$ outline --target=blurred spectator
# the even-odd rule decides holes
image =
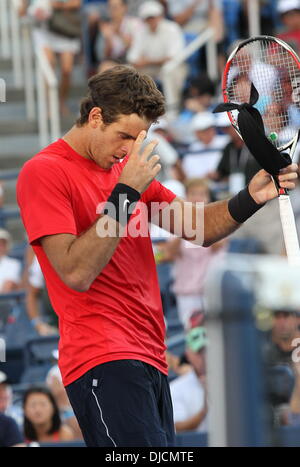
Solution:
[[[174,261],[173,275],[174,279],[172,288],[175,293],[179,318],[186,330],[190,323],[191,316],[196,312],[203,311],[203,290],[205,278],[210,264],[213,260],[218,258],[222,253],[225,241],[219,242],[208,248],[192,246],[186,241],[176,237],[164,243],[156,246],[160,249],[160,257],[161,261]],[[206,204],[211,201],[209,187],[206,180],[194,178],[186,181],[186,200],[192,203],[202,202]]]
[[[268,335],[264,350],[266,361],[269,365],[274,365],[287,364],[292,366],[292,353],[294,349],[292,342],[295,338],[300,337],[299,331],[298,329],[297,314],[293,311],[283,309],[281,310],[275,310],[273,316],[273,323],[271,332]]]
[[[215,94],[215,85],[206,73],[202,73],[196,78],[192,79],[186,91],[186,95],[184,97],[183,107],[180,113],[176,119],[170,123],[171,132],[177,144],[187,145],[195,141],[195,136],[191,126],[192,118],[199,112],[206,111],[212,106],[212,102]]]
[[[39,26],[34,28],[33,35],[34,44],[37,49],[43,49],[49,62],[54,68],[56,64],[56,53],[59,57],[61,77],[60,84],[60,107],[63,115],[70,113],[66,102],[68,97],[71,83],[71,77],[73,69],[75,56],[80,52],[81,44],[81,18],[80,14],[81,0],[49,0],[45,5],[42,10],[40,6],[35,10],[34,3],[28,8],[28,12],[39,22]],[[49,5],[50,12],[47,11],[46,4]],[[24,0],[25,3],[28,7],[28,0]]]
[[[19,429],[15,421],[11,417],[7,416],[0,412],[0,447],[25,447],[24,441]]]
[[[46,383],[49,389],[53,395],[55,399],[59,409],[62,422],[69,426],[72,430],[74,434],[74,439],[82,439],[82,434],[73,410],[69,400],[65,389],[63,384],[61,374],[57,364],[50,369],[48,374],[46,378]]]
[[[144,21],[144,26],[137,40],[134,41],[127,55],[127,60],[134,66],[141,71],[148,74],[159,83],[161,83],[162,77],[162,66],[179,53],[185,46],[183,34],[179,26],[175,22],[164,19],[164,10],[161,4],[156,1],[147,1],[140,6],[139,11],[139,16]],[[170,84],[174,97],[174,106],[178,106],[179,104],[184,83],[186,76],[186,66],[183,64],[176,68],[176,73],[172,73],[170,77]]]
[[[29,268],[28,281],[26,299],[26,307],[28,316],[39,335],[44,336],[52,335],[58,333],[57,324],[57,317],[53,309],[49,299],[43,274],[37,259],[35,256]],[[50,323],[46,322],[45,319],[49,319]],[[43,314],[41,311],[42,307]]]
[[[186,32],[192,33],[196,35],[200,33],[204,27],[209,25],[214,29],[217,42],[221,41],[223,37],[224,28],[222,12],[222,0],[168,0],[168,11],[172,19],[178,23],[183,29]]]
[[[21,264],[18,260],[7,257],[11,246],[11,237],[8,231],[0,228],[0,294],[9,293],[18,288],[21,282]]]
[[[18,405],[13,403],[13,391],[9,380],[7,376],[4,372],[0,371],[0,413],[4,413],[4,414],[13,418],[20,428],[23,422],[23,416],[22,409]]]
[[[300,425],[300,363],[293,361],[293,352],[295,348],[293,341],[300,337],[300,333],[298,327],[298,313],[288,309],[281,309],[279,310],[274,310],[272,328],[270,332],[266,334],[263,350],[265,360],[269,373],[274,375],[278,374],[276,379],[273,375],[271,391],[275,417],[275,424],[280,425]],[[288,383],[293,386],[289,389]],[[292,372],[290,377],[288,371]]]
[[[131,47],[135,37],[138,42],[139,36],[143,25],[140,19],[127,14],[127,4],[126,0],[108,0],[108,11],[109,15],[108,19],[103,19],[99,21],[100,37],[100,46],[101,50],[100,55],[100,61],[105,60],[117,60],[120,62],[125,62],[128,49]]]
[[[299,54],[300,52],[300,0],[279,0],[278,3],[277,9],[284,27],[284,30],[277,36],[286,42]]]
[[[251,179],[261,168],[247,148],[245,144],[231,124],[226,113],[217,115],[217,127],[223,129],[221,130],[231,138],[223,150],[221,159],[217,167],[216,172],[210,175],[213,180],[218,181],[224,181],[228,182],[228,189],[230,194],[233,195],[242,189],[249,183]]]
[[[176,151],[173,146],[169,143],[167,139],[168,129],[168,122],[162,118],[156,123],[150,126],[145,144],[149,143],[152,140],[156,140],[158,143],[154,151],[160,156],[160,163],[162,168],[156,179],[163,182],[174,177],[172,175],[172,170],[178,161],[178,155]]]
[[[170,17],[182,27],[186,37],[190,39],[195,37],[202,32],[203,28],[210,26],[214,30],[215,36],[215,40],[218,46],[219,56],[219,67],[221,72],[225,66],[223,50],[224,28],[224,24],[222,6],[222,0],[168,0],[168,10]],[[201,54],[202,64],[204,70],[205,68],[205,55]]]
[[[197,327],[190,330],[187,335],[186,342],[186,356],[193,369],[189,372],[177,378],[171,382],[170,387],[173,406],[175,427],[177,432],[190,431],[207,432],[207,400],[206,377],[206,352],[207,340],[205,327]]]
[[[64,424],[62,424],[57,404],[51,392],[45,387],[32,387],[26,391],[23,402],[24,414],[24,433],[26,442],[36,441],[39,442],[45,442],[66,441],[74,439],[74,434],[70,427]]]
[[[83,45],[88,77],[92,76],[96,71],[98,64],[98,60],[96,50],[96,45],[98,41],[99,27],[99,23],[102,18],[107,18],[107,0],[83,0],[82,10],[84,22],[83,23],[84,34],[83,35]]]
[[[216,128],[216,120],[214,116],[211,112],[198,112],[192,120],[191,125],[197,140],[190,145],[187,152],[184,156],[182,162],[182,167],[187,178],[196,177],[204,177],[215,171],[218,165],[222,155],[222,152],[227,142],[227,137],[224,135],[217,135]]]

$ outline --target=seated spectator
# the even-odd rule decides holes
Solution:
[[[215,85],[206,73],[202,73],[196,78],[192,79],[185,93],[183,104],[183,106],[177,118],[170,122],[170,126],[173,138],[177,144],[188,145],[194,142],[196,139],[191,127],[191,123],[193,118],[197,113],[206,111],[211,108],[213,99],[215,94]]]
[[[82,434],[73,410],[69,400],[64,386],[62,380],[61,374],[57,364],[50,369],[46,378],[46,383],[49,389],[53,395],[55,399],[59,409],[62,422],[69,426],[72,430],[76,439],[82,439]],[[57,356],[58,358],[58,351]]]
[[[18,260],[8,257],[9,252],[11,244],[11,237],[8,231],[0,228],[0,294],[10,293],[18,288],[21,282],[21,264]]]
[[[24,441],[20,431],[14,419],[1,413],[0,414],[0,447],[25,447]]]
[[[224,28],[222,12],[222,2],[219,0],[168,0],[168,11],[172,19],[178,23],[183,29],[186,32],[192,33],[196,35],[201,33],[204,27],[210,25],[215,31],[215,35],[217,42],[223,39]]]
[[[175,427],[177,432],[188,431],[207,432],[207,413],[208,409],[207,404],[206,373],[206,352],[207,340],[205,327],[197,327],[190,330],[187,335],[186,342],[186,355],[187,359],[192,366],[192,370],[185,374],[178,377],[170,383],[170,387],[173,406]]]
[[[24,415],[24,433],[26,442],[30,442],[34,441],[41,442],[53,442],[74,440],[74,434],[70,427],[62,423],[58,407],[54,397],[48,389],[44,387],[33,387],[25,392],[23,403]]]
[[[144,26],[138,38],[133,43],[128,52],[127,57],[128,62],[141,71],[148,74],[160,84],[162,80],[162,66],[184,49],[185,43],[181,29],[175,22],[164,19],[164,10],[161,4],[156,1],[147,1],[140,6],[139,11],[139,17],[144,21]],[[172,73],[171,77],[170,86],[174,95],[174,107],[179,106],[181,94],[186,76],[186,67],[184,64],[176,68],[176,73]]]
[[[39,335],[44,336],[52,335],[58,333],[57,324],[57,317],[53,309],[49,299],[43,274],[37,259],[35,256],[29,268],[28,275],[28,281],[26,297],[26,308],[29,319]],[[42,307],[43,314],[41,311]]]
[[[0,371],[0,413],[4,413],[4,414],[13,418],[20,428],[23,422],[23,415],[22,410],[17,404],[13,404],[13,393],[11,385],[9,380],[7,376],[4,372]]]
[[[300,52],[300,0],[279,0],[277,5],[277,9],[284,27],[283,31],[277,36],[286,42],[299,54]]]
[[[223,49],[224,29],[224,22],[223,15],[222,0],[168,0],[168,10],[170,17],[180,25],[186,35],[191,35],[195,37],[201,33],[206,27],[211,27],[214,31],[214,38],[216,43],[217,43],[219,55],[219,66],[220,72],[222,72],[225,64]],[[205,57],[203,54],[201,58],[205,67]]]
[[[184,156],[182,162],[182,168],[187,178],[196,177],[204,177],[209,176],[210,173],[215,171],[220,161],[222,154],[222,152],[227,142],[227,137],[223,135],[217,135],[216,128],[216,122],[215,118],[211,112],[200,112],[192,119],[191,127],[196,137],[196,141],[190,145],[187,152]]]
[[[277,410],[280,414],[277,421],[278,425],[300,425],[300,366],[299,362],[293,361],[293,353],[295,349],[294,343],[294,339],[299,339],[300,335],[298,327],[298,314],[294,311],[287,309],[279,309],[273,311],[273,319],[271,331],[266,334],[263,349],[264,358],[267,368],[274,368],[287,365],[293,373],[294,377],[294,387],[291,395],[290,400],[286,400],[284,405],[280,404]]]
[[[100,34],[101,54],[100,61],[105,60],[117,60],[120,62],[125,62],[127,52],[134,40],[135,36],[137,41],[143,26],[140,19],[136,17],[130,16],[127,13],[127,4],[126,0],[108,0],[108,7],[109,19],[107,20],[102,19],[99,23]]]

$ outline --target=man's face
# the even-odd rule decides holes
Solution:
[[[110,169],[128,154],[130,154],[134,143],[137,137],[141,131],[148,131],[151,123],[135,114],[131,114],[129,115],[120,115],[117,121],[108,125],[104,125],[102,119],[97,120],[91,119],[88,125],[88,136],[89,140],[88,147],[88,157],[103,169]]]
[[[291,313],[278,311],[274,314],[273,325],[273,333],[278,337],[282,339],[290,339],[294,334],[297,330],[297,319],[294,313]]]
[[[152,32],[156,32],[157,29],[162,18],[161,16],[157,16],[155,17],[149,17],[144,20],[146,24],[147,24],[149,28]]]

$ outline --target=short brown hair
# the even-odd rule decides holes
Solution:
[[[137,70],[130,66],[124,65],[118,65],[92,77],[88,82],[88,95],[81,101],[80,116],[77,122],[77,126],[82,126],[87,123],[90,111],[95,107],[100,107],[102,111],[102,116],[104,124],[110,124],[116,121],[119,115],[129,115],[135,113],[140,117],[148,120],[154,122],[165,113],[165,103],[163,95],[157,88],[152,78],[147,75],[139,73]]]

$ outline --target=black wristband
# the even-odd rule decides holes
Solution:
[[[263,204],[257,204],[252,197],[247,186],[247,187],[240,191],[239,193],[229,200],[228,205],[228,209],[230,214],[235,221],[239,223],[243,223],[249,218],[256,212],[263,207],[265,203]]]
[[[126,226],[134,209],[136,204],[139,200],[141,196],[139,192],[133,188],[127,185],[122,183],[118,183],[115,187],[110,195],[104,208],[103,214],[107,215],[111,217],[121,224],[122,226]]]

